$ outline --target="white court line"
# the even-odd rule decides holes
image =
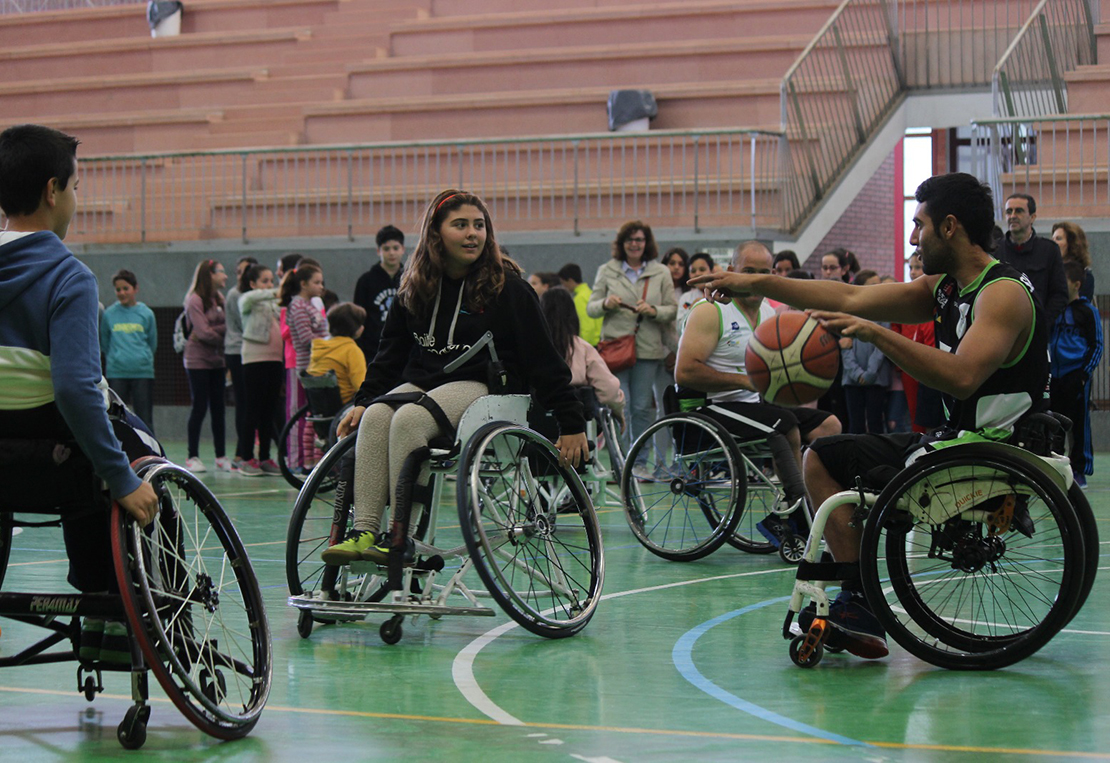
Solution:
[[[223,498],[240,497],[254,495],[267,495],[280,493],[284,492],[284,489],[270,489],[266,490],[262,490],[246,491],[234,493],[221,493],[217,494],[217,498]]]
[[[524,725],[524,722],[507,712],[488,697],[478,684],[474,675],[473,666],[478,653],[497,638],[520,626],[514,621],[509,621],[481,635],[460,650],[453,662],[452,675],[455,685],[467,701],[480,712],[495,722],[505,725]],[[795,567],[780,568],[716,576],[634,589],[603,595],[600,601],[701,583],[768,574],[795,573]]]

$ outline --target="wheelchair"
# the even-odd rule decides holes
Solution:
[[[353,520],[352,492],[356,435],[349,435],[333,446],[310,474],[295,503],[287,534],[286,567],[290,606],[299,609],[298,633],[309,638],[315,623],[326,624],[361,621],[376,613],[392,615],[378,629],[384,643],[394,644],[401,640],[404,617],[425,615],[434,620],[446,615],[494,616],[495,610],[486,603],[487,596],[515,621],[534,634],[549,638],[570,637],[590,621],[600,599],[604,573],[600,528],[590,496],[575,470],[559,465],[559,455],[551,441],[527,426],[531,398],[526,395],[489,395],[478,399],[465,411],[454,439],[443,438],[409,457],[390,510],[392,543],[388,566],[367,561],[332,567],[321,562],[320,552],[345,538]],[[444,483],[453,476],[463,544],[445,549],[435,544],[436,520]],[[425,508],[413,542],[415,555],[412,565],[403,565],[409,516],[414,500]],[[416,488],[416,477],[425,465],[430,466],[431,481],[423,491]],[[468,574],[473,567],[483,592]]]
[[[766,439],[739,440],[711,416],[696,412],[671,412],[660,418],[645,430],[629,448],[621,474],[621,499],[627,522],[638,541],[653,554],[672,561],[695,561],[727,544],[751,554],[778,554],[785,563],[797,564],[803,556],[809,525],[808,512],[786,504],[784,489],[775,474]],[[771,515],[780,517],[787,530],[777,544],[763,536],[756,524]],[[632,468],[639,462],[649,476],[637,476]]]
[[[290,486],[299,490],[305,482],[305,475],[293,471],[289,461],[289,442],[291,437],[295,437],[299,425],[303,422],[313,427],[315,434],[315,447],[324,453],[338,441],[337,430],[338,424],[351,407],[351,403],[344,404],[341,398],[337,379],[333,370],[315,377],[302,371],[297,375],[309,401],[296,411],[283,427],[277,442],[277,461],[283,477]]]
[[[1087,600],[1098,569],[1099,545],[1096,521],[1083,492],[1073,481],[1068,458],[1041,446],[1046,437],[1018,435],[1015,444],[984,442],[954,444],[923,454],[892,475],[876,475],[826,499],[815,516],[805,556],[799,568],[783,629],[793,663],[808,669],[820,663],[823,653],[840,651],[829,639],[827,582],[858,574],[873,612],[889,636],[917,658],[946,669],[992,670],[1009,666],[1035,653],[1071,620]],[[852,522],[863,527],[859,566],[839,564],[819,550],[827,518],[838,506],[856,504]],[[806,633],[793,621],[807,597],[815,603],[815,615]],[[1036,414],[1026,429],[1056,429],[1047,414]]]
[[[0,587],[9,561],[14,528],[60,526],[60,516],[102,512],[110,519],[110,540],[119,594],[0,592],[0,616],[46,629],[48,636],[0,660],[0,667],[77,661],[77,689],[90,703],[103,688],[102,672],[116,670],[130,673],[132,704],[116,731],[123,747],[135,750],[144,744],[151,707],[148,703],[148,672],[152,672],[170,700],[188,720],[208,735],[225,740],[244,737],[256,725],[270,692],[272,664],[270,635],[261,593],[242,542],[216,498],[193,474],[154,455],[135,462],[138,477],[152,485],[160,498],[159,514],[147,528],[142,528],[117,504],[110,502],[88,460],[73,446],[49,440],[0,440],[0,472],[5,478],[5,498],[0,513]],[[121,621],[127,626],[130,644],[130,665],[126,667],[82,659],[79,650],[82,617]],[[69,448],[71,455],[58,464],[60,448]],[[42,514],[57,515],[49,520],[28,518]]]

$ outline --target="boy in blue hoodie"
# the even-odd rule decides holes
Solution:
[[[105,310],[100,319],[100,339],[101,351],[106,360],[106,375],[109,385],[153,432],[152,401],[154,373],[154,356],[157,346],[157,331],[154,314],[145,304],[137,300],[138,288],[136,276],[129,270],[121,269],[113,277],[113,284],[118,302]]]
[[[1069,302],[1054,324],[1050,340],[1051,374],[1050,391],[1051,409],[1070,418],[1072,422],[1071,466],[1076,483],[1085,489],[1087,476],[1093,474],[1093,455],[1090,425],[1090,378],[1103,353],[1103,336],[1100,317],[1097,308],[1086,298],[1078,295],[1085,275],[1085,268],[1077,261],[1065,261],[1064,268],[1068,284]]]
[[[141,481],[130,467],[131,459],[157,450],[157,444],[135,420],[109,420],[106,390],[101,374],[98,335],[98,297],[95,277],[62,243],[76,209],[79,179],[76,157],[77,140],[56,130],[36,125],[19,125],[0,132],[0,207],[8,218],[8,225],[0,234],[0,434],[9,439],[55,439],[60,443],[74,443],[87,458],[116,501],[145,527],[158,511],[158,497],[150,484]],[[94,593],[115,589],[107,514],[63,517],[63,532],[70,563],[69,582],[80,591]],[[87,631],[97,630],[86,618]]]

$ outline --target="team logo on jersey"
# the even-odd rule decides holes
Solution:
[[[740,329],[739,323],[734,321],[731,325],[731,330],[736,331]]]

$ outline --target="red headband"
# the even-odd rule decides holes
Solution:
[[[460,194],[452,194],[446,197],[442,200],[437,205],[433,214],[438,213],[439,209],[449,200],[459,195]]]

